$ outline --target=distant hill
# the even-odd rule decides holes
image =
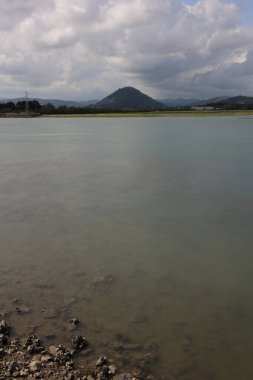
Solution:
[[[253,104],[253,97],[238,95],[240,96],[231,97],[224,100],[222,101],[226,104]]]
[[[180,107],[187,106],[204,105],[204,104],[216,102],[221,101],[228,98],[227,96],[221,96],[223,97],[218,97],[204,100],[202,99],[196,99],[178,98],[174,99],[170,98],[160,99],[156,99],[160,102],[169,107]]]
[[[186,106],[190,106],[198,103],[202,101],[199,99],[194,99],[176,98],[177,99],[170,98],[166,98],[164,99],[156,99],[163,104],[169,107],[175,107]]]
[[[205,105],[211,105],[217,107],[215,108],[228,109],[253,109],[253,97],[240,95],[238,96],[228,98],[218,101],[210,101]]]
[[[225,101],[231,97],[225,96],[219,96],[221,97],[216,97],[205,100],[202,100],[200,104],[215,103],[223,101]]]
[[[31,100],[37,100],[41,105],[45,105],[49,103],[53,104],[56,107],[67,105],[65,106],[69,107],[86,107],[90,105],[93,105],[99,101],[97,100],[77,101],[64,100],[58,99],[49,99],[35,98],[31,98]],[[23,97],[21,98],[16,98],[8,99],[0,98],[0,103],[12,102],[16,103],[20,101],[24,101],[26,99]]]
[[[94,105],[98,108],[102,109],[121,110],[132,110],[136,111],[141,110],[147,110],[160,109],[164,108],[164,105],[138,90],[132,87],[125,87],[119,89],[111,94],[100,101]]]

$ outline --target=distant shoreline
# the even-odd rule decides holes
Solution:
[[[62,114],[42,115],[38,117],[43,118],[108,118],[137,117],[148,117],[146,118],[153,117],[218,117],[223,116],[221,117],[230,116],[253,116],[253,110],[217,110],[213,111],[166,111],[144,112],[108,113],[83,114]]]
[[[12,113],[0,114],[0,119],[7,118],[123,118],[121,117],[130,118],[139,118],[137,117],[151,118],[155,117],[156,118],[171,117],[175,118],[180,117],[188,118],[186,117],[222,117],[231,116],[244,117],[246,116],[253,117],[253,110],[222,110],[202,111],[198,111],[194,110],[192,111],[146,111],[113,112],[100,112],[96,113],[74,114],[46,114],[30,113],[28,114],[24,112],[18,113]]]

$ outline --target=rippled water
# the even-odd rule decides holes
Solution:
[[[82,322],[81,330],[92,343],[98,353],[105,352],[126,365],[144,366],[159,379],[200,380],[252,380],[253,328],[253,236],[253,125],[251,119],[227,118],[184,118],[50,119],[0,119],[0,287],[0,309],[9,311],[9,318],[19,335],[26,334],[35,324],[37,334],[56,334],[54,342],[68,341],[72,333],[65,330],[65,322],[72,317],[78,317]],[[117,352],[114,346],[118,336],[125,336],[124,340],[142,347],[132,351]],[[17,315],[12,298],[20,298],[20,302],[31,309],[31,313]],[[148,363],[143,361],[148,351],[158,356]]]

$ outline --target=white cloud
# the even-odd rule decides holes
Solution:
[[[253,67],[252,63],[253,49],[253,28],[240,25],[239,9],[235,3],[225,3],[221,0],[201,0],[191,7],[180,0],[105,0],[47,0],[40,2],[29,0],[0,1],[0,60],[1,96],[20,95],[27,89],[35,96],[53,96],[69,98],[80,98],[99,97],[125,85],[132,85],[154,96],[213,96],[221,94],[235,94],[239,92],[253,95]]]

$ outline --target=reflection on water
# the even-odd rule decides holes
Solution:
[[[253,165],[253,132],[251,121],[233,118],[195,119],[108,119],[0,119],[0,231],[1,243],[0,312],[9,311],[9,318],[19,334],[25,334],[32,329],[40,335],[55,335],[55,342],[67,341],[72,333],[64,328],[68,319],[78,317],[82,322],[81,328],[98,352],[107,353],[126,365],[134,360],[137,367],[148,367],[158,379],[201,380],[208,379],[231,380],[252,380],[253,303],[252,299],[253,271],[252,247]],[[126,350],[118,350],[122,343]],[[17,314],[16,307],[24,311]]]

